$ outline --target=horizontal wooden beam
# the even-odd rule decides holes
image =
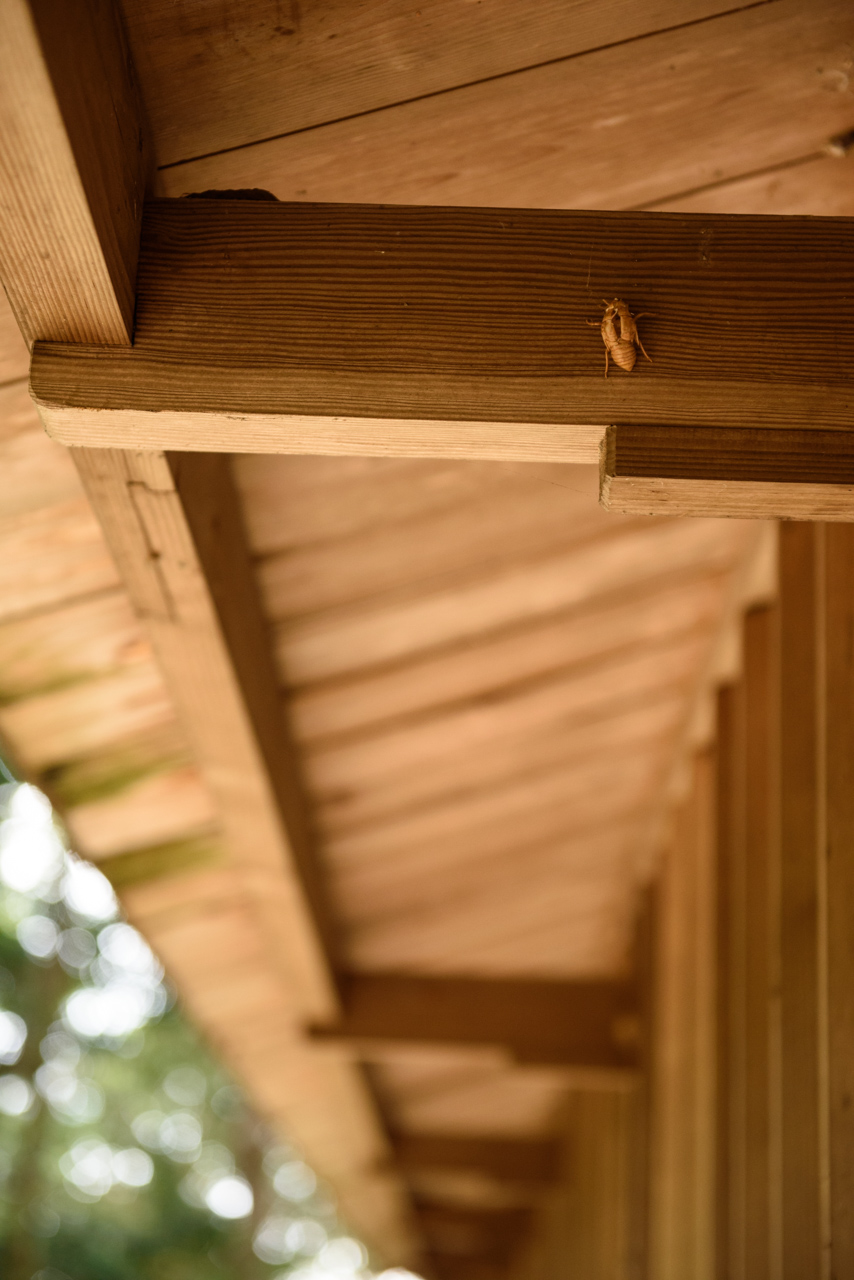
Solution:
[[[614,980],[554,981],[432,977],[371,973],[347,974],[340,979],[344,1013],[336,1024],[312,1027],[314,1038],[348,1042],[364,1048],[401,1043],[420,1044],[485,1045],[503,1047],[520,1063],[597,1068],[631,1068],[636,1064],[638,1035],[636,990],[632,983]]]
[[[70,444],[194,450],[375,454],[595,461],[604,425],[615,423],[844,429],[849,426],[854,355],[849,306],[854,245],[854,220],[562,211],[288,204],[262,201],[194,199],[152,202],[143,221],[134,348],[110,350],[94,345],[37,344],[32,365],[32,390],[50,434]],[[652,363],[640,358],[631,373],[613,367],[606,379],[601,333],[602,299],[617,296],[647,317],[640,332]]]
[[[609,426],[601,454],[601,501],[607,509],[632,514],[785,518],[827,521],[854,521],[854,430],[735,428],[646,425]]]
[[[430,1170],[478,1172],[503,1181],[544,1184],[554,1182],[559,1174],[560,1148],[558,1142],[548,1139],[504,1137],[421,1132],[395,1134],[392,1139],[397,1162],[407,1172]]]

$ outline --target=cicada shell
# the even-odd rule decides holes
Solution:
[[[651,359],[643,347],[637,329],[636,320],[651,313],[646,313],[633,317],[627,304],[618,298],[610,302],[604,302],[605,311],[600,324],[600,329],[605,347],[605,377],[608,377],[609,358],[612,358],[617,366],[630,373],[636,364],[637,348],[641,350],[647,359]],[[619,333],[616,327],[619,320]]]

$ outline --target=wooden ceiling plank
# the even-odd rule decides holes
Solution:
[[[67,444],[184,450],[391,454],[592,462],[603,434],[597,424],[615,423],[847,429],[854,350],[845,329],[854,233],[852,220],[525,210],[502,210],[290,204],[234,200],[158,201],[147,205],[140,260],[134,347],[37,343],[31,371],[31,388],[49,432]],[[603,298],[619,295],[636,311],[651,311],[642,333],[652,361],[603,378],[605,353],[598,327]]]
[[[250,0],[236,8],[208,5],[183,12],[177,22],[171,0],[124,0],[123,7],[153,129],[158,164],[166,165],[288,133],[517,70],[522,67],[567,57],[620,40],[631,40],[655,30],[696,21],[739,6],[731,0],[611,0],[607,5],[586,0],[545,0],[522,17],[513,0],[487,0],[477,6],[448,7],[440,0],[420,0],[417,10],[389,0],[372,0],[370,8],[356,10],[345,0],[327,0],[321,5],[272,5],[269,0]]]
[[[851,127],[850,93],[846,91],[854,23],[848,0],[817,0],[806,10],[801,0],[777,0],[718,17],[701,26],[666,32],[414,102],[178,166],[160,173],[162,194],[178,196],[211,188],[265,187],[284,200],[337,201],[591,209],[635,207],[776,164],[818,154],[829,137]],[[593,283],[593,297],[599,298],[602,286]]]
[[[601,501],[610,510],[638,515],[723,516],[754,519],[781,518],[827,521],[854,521],[854,434],[847,430],[741,429],[619,425],[608,429],[601,465]]]
[[[469,699],[487,695],[534,676],[616,652],[626,645],[651,643],[672,631],[714,624],[724,586],[723,575],[690,571],[616,592],[611,599],[600,600],[494,636],[456,646],[379,673],[357,674],[345,680],[311,686],[291,693],[289,707],[295,734],[308,749],[350,740],[351,735],[393,727],[404,719],[443,707],[450,709]]]
[[[635,1060],[633,1039],[636,995],[632,982],[593,980],[571,983],[412,976],[371,973],[348,973],[344,981],[344,1011],[339,1023],[311,1028],[315,1038],[356,1043],[374,1041],[506,1046],[520,1063],[604,1067],[631,1067]]]
[[[277,651],[290,683],[301,685],[373,670],[389,669],[415,657],[490,636],[603,600],[613,600],[620,590],[638,590],[645,581],[658,584],[663,574],[687,571],[710,573],[731,570],[743,549],[748,527],[734,522],[701,520],[640,522],[627,538],[622,528],[526,565],[495,566],[490,573],[468,574],[433,591],[400,592],[355,606],[290,621],[278,629]]]

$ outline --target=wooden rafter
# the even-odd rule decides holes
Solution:
[[[477,1171],[496,1179],[517,1183],[547,1184],[556,1180],[559,1170],[560,1145],[554,1140],[538,1138],[513,1138],[489,1136],[429,1133],[398,1133],[393,1139],[396,1158],[406,1171],[433,1170]]]
[[[344,1011],[338,1024],[313,1029],[316,1038],[338,1040],[363,1045],[402,1042],[421,1044],[492,1045],[506,1048],[520,1063],[602,1068],[630,1068],[636,1064],[637,1000],[634,985],[627,981],[597,980],[575,982],[432,977],[385,974],[348,974],[342,980]]]

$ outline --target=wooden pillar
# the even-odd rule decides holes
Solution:
[[[731,1280],[738,1272],[740,1250],[735,1247],[744,1237],[744,1162],[739,1156],[745,1120],[744,1047],[740,1034],[745,995],[743,991],[745,922],[743,884],[746,788],[743,681],[720,688],[717,699],[717,748],[716,833],[717,837],[716,898],[717,923],[716,934],[717,983],[716,988],[716,1222],[715,1226],[716,1280]]]
[[[808,1276],[831,1280],[854,1274],[854,526],[793,524],[781,528],[781,655],[780,1062],[781,1096],[777,1119],[780,1135],[780,1275],[786,1280]]]
[[[715,854],[714,755],[706,750],[695,758],[690,793],[677,811],[673,835],[662,870],[652,1090],[651,1143],[650,1280],[713,1280],[715,1251]]]
[[[777,846],[778,670],[777,608],[762,607],[747,612],[743,632],[743,674],[738,683],[720,690],[718,697],[717,848],[717,899],[716,1274],[719,1280],[766,1280],[772,1274],[774,1149],[772,1119],[775,1069],[774,1028],[776,901],[774,873]]]
[[[559,1183],[544,1199],[530,1243],[512,1272],[513,1280],[634,1280],[638,1272],[632,1271],[633,1193],[634,1144],[637,1137],[638,1090],[632,1089],[577,1090],[569,1099],[562,1119],[563,1167]]]

